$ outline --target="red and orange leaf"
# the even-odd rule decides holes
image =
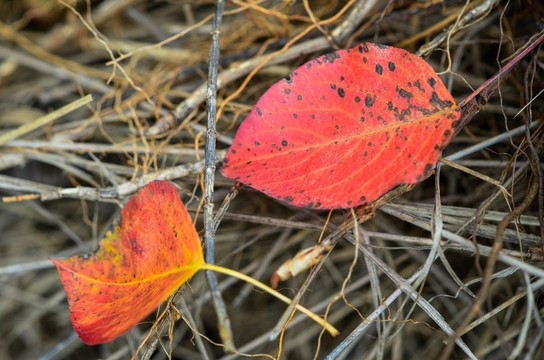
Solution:
[[[292,73],[290,79],[279,81],[266,92],[240,127],[222,166],[223,175],[237,180],[276,198],[297,206],[325,209],[354,207],[375,200],[399,184],[415,183],[422,180],[434,167],[439,156],[452,137],[461,112],[435,72],[424,60],[404,50],[379,44],[363,43],[349,50],[342,50],[322,56],[303,65]]]
[[[200,242],[191,220],[173,185],[165,181],[156,181],[149,184],[133,196],[121,212],[121,223],[100,242],[98,251],[91,256],[74,256],[67,259],[52,259],[58,270],[67,295],[74,329],[86,344],[95,344],[110,341],[129,330],[149,314],[178,287],[192,276],[204,263]]]

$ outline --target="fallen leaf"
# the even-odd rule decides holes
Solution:
[[[100,242],[98,251],[90,256],[74,256],[67,259],[51,259],[57,267],[68,298],[72,322],[75,330],[85,343],[92,344],[107,342],[128,331],[148,315],[176,289],[201,268],[204,263],[200,242],[191,220],[173,185],[165,181],[156,181],[149,184],[133,196],[121,212],[121,223]]]
[[[241,125],[225,159],[221,170],[224,176],[234,179],[292,205],[323,209],[348,208],[374,201],[398,185],[416,183],[425,178],[434,167],[443,149],[451,139],[461,114],[454,100],[432,68],[422,59],[401,49],[378,44],[363,43],[349,50],[342,50],[322,56],[303,65],[293,72],[289,79],[280,81],[271,87],[261,98]]]

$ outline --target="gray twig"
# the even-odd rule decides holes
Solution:
[[[207,122],[205,155],[204,206],[204,219],[206,252],[205,257],[207,263],[214,264],[215,260],[215,231],[213,210],[214,186],[214,176],[216,168],[215,161],[216,142],[217,88],[217,79],[219,56],[219,48],[220,28],[224,6],[224,0],[219,0],[217,6],[213,24],[213,32],[212,45],[210,51],[210,56],[207,89]],[[230,322],[226,311],[226,307],[218,287],[217,277],[213,271],[206,271],[206,275],[212,298],[213,303],[216,310],[221,338],[225,346],[225,350],[230,352],[235,350]]]

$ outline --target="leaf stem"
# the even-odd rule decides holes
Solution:
[[[209,270],[213,271],[237,278],[251,284],[288,304],[292,303],[291,299],[275,290],[263,283],[249,276],[234,270],[213,264],[205,263],[201,266],[201,270]],[[339,335],[339,331],[325,320],[308,309],[299,304],[295,304],[296,309],[303,313],[323,327],[333,336]]]

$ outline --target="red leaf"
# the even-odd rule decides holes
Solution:
[[[98,251],[91,256],[74,256],[67,259],[52,259],[58,270],[68,297],[73,327],[86,344],[95,344],[110,341],[132,328],[151,312],[171,293],[194,274],[204,263],[200,242],[191,220],[173,185],[165,181],[156,181],[149,184],[133,196],[121,212],[122,224],[116,227],[114,233],[110,232],[101,240]]]
[[[322,56],[303,65],[292,73],[290,79],[279,81],[266,92],[240,127],[224,162],[222,173],[269,195],[293,205],[324,209],[353,207],[375,200],[401,183],[415,183],[423,179],[435,165],[442,150],[451,139],[461,114],[454,100],[434,71],[424,60],[401,49],[378,44],[364,43],[349,50],[343,50]]]

